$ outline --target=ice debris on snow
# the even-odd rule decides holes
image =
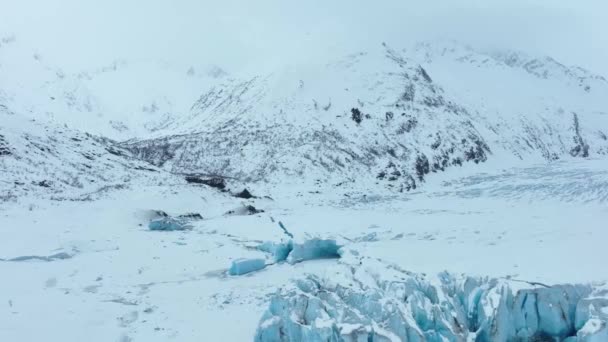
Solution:
[[[188,225],[181,221],[170,217],[163,218],[157,219],[151,221],[148,225],[149,229],[153,231],[176,231],[185,230],[190,228]]]
[[[265,252],[270,253],[274,262],[278,262],[285,261],[291,252],[293,248],[293,244],[292,240],[288,240],[290,241],[277,243],[269,241],[264,242],[257,247],[258,250]]]
[[[294,243],[292,251],[288,254],[287,261],[288,263],[293,264],[308,260],[319,259],[338,258],[340,257],[339,250],[341,246],[337,244],[336,240],[330,239],[324,239],[315,238],[304,241],[303,243]]]
[[[265,259],[258,258],[254,259],[237,259],[233,261],[231,266],[228,272],[231,275],[242,275],[253,272],[258,271],[265,268],[266,264]]]
[[[460,341],[606,341],[608,318],[608,294],[587,285],[558,285],[547,288],[532,288],[513,291],[508,281],[504,280],[458,276],[442,272],[436,279],[430,279],[366,260],[361,266],[337,265],[335,272],[327,272],[326,278],[312,275],[288,288],[280,290],[272,299],[258,326],[254,341],[417,341],[421,342]]]
[[[340,258],[339,249],[342,247],[336,243],[336,240],[328,239],[313,238],[300,243],[295,243],[291,240],[279,242],[266,241],[257,246],[257,249],[270,254],[272,262],[270,264],[287,261],[288,263],[293,264],[308,260],[334,258]],[[263,259],[236,259],[232,264],[229,270],[229,275],[241,275],[263,269],[267,266]]]
[[[192,221],[201,220],[203,219],[202,215],[198,213],[190,212],[178,215],[175,217],[161,210],[141,210],[136,213],[136,217],[137,217],[147,223],[149,229],[155,231],[173,231],[186,230],[192,228],[188,223]]]
[[[576,306],[575,319],[575,329],[578,331],[577,336],[579,340],[596,342],[603,341],[608,341],[608,291],[607,293],[603,293],[604,297],[598,296],[591,298],[586,298],[580,301]]]

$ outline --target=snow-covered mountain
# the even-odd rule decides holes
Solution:
[[[145,162],[135,159],[128,150],[122,148],[112,140],[73,130],[63,126],[59,126],[30,119],[11,111],[8,107],[0,102],[0,168],[2,175],[0,186],[3,201],[15,200],[28,195],[38,196],[42,194],[57,199],[88,199],[104,192],[129,187],[133,184],[156,184],[167,178],[164,172]]]
[[[484,53],[453,43],[441,43],[441,46],[420,43],[412,49],[397,51],[385,46],[352,55],[335,62],[292,67],[247,79],[232,79],[215,86],[196,101],[188,115],[179,118],[153,134],[151,139],[130,141],[123,145],[143,159],[174,172],[197,172],[224,176],[247,181],[268,181],[281,182],[295,178],[338,183],[355,180],[368,184],[381,183],[385,186],[402,191],[414,189],[422,183],[428,174],[468,164],[494,160],[507,165],[513,160],[548,161],[564,158],[598,156],[608,154],[607,80],[578,68],[568,68],[550,59],[532,59],[516,53]]]
[[[608,188],[608,82],[601,76],[545,58],[536,58],[513,52],[482,51],[451,42],[422,43],[402,50],[382,45],[332,61],[313,61],[254,76],[228,75],[221,68],[185,67],[150,61],[119,61],[87,71],[66,72],[20,46],[18,38],[0,37],[0,236],[0,298],[0,341],[199,341],[203,340],[310,341],[605,341],[608,337],[608,289],[605,271]]]
[[[146,137],[189,111],[190,107],[204,89],[225,77],[227,73],[218,66],[194,65],[178,65],[163,61],[149,60],[115,60],[106,65],[86,70],[67,71],[46,60],[45,56],[21,44],[18,37],[6,36],[0,45],[0,90],[6,102],[16,111],[31,118],[62,124],[68,124],[71,128],[118,140],[123,140],[136,137]]]
[[[221,176],[247,182],[270,181],[344,184],[355,181],[367,187],[381,186],[399,191],[412,190],[424,183],[428,174],[487,161],[508,165],[522,161],[535,162],[574,157],[593,157],[608,153],[606,94],[608,89],[607,79],[577,67],[567,67],[548,57],[534,58],[518,52],[481,51],[453,42],[420,43],[405,49],[394,49],[383,45],[333,61],[312,61],[308,64],[277,68],[273,73],[247,77],[232,77],[219,68],[177,67],[168,63],[145,61],[116,61],[107,66],[87,71],[68,73],[47,64],[43,57],[22,47],[16,37],[5,37],[0,48],[0,97],[13,111],[40,121],[48,121],[120,141],[139,158],[173,173],[197,173]]]

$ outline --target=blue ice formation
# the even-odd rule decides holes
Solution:
[[[279,291],[271,300],[268,309],[263,315],[255,335],[256,342],[275,341],[400,341],[420,342],[467,341],[564,341],[568,342],[581,341],[589,342],[608,341],[608,291],[601,292],[587,285],[558,285],[546,288],[536,288],[521,290],[514,293],[507,282],[494,279],[457,276],[442,272],[437,282],[432,282],[421,276],[405,272],[399,272],[394,276],[381,279],[376,272],[370,274],[369,268],[340,265],[338,274],[332,273],[332,279],[324,279],[313,275],[297,282],[293,288]]]
[[[326,239],[312,238],[314,239],[307,240],[302,243],[294,243],[292,251],[288,254],[287,261],[288,263],[293,264],[307,260],[319,259],[336,258],[340,258],[339,249],[342,247],[336,243],[336,240],[330,239]]]
[[[258,271],[266,267],[266,263],[264,259],[258,258],[252,259],[237,259],[233,261],[231,266],[228,272],[231,275],[243,275],[252,272]]]
[[[594,342],[608,341],[608,296],[606,297],[601,297],[587,298],[580,301],[576,306],[575,319],[575,329],[577,330],[577,340]],[[575,338],[572,342],[577,341]]]
[[[274,243],[276,242],[267,241],[261,244],[257,248],[261,251],[266,252],[271,254],[274,262],[278,262],[285,261],[293,248],[293,242],[290,240],[286,242]]]
[[[148,226],[150,230],[157,231],[174,231],[185,230],[189,228],[186,224],[180,221],[170,217],[165,217],[153,220],[149,222]]]
[[[340,258],[339,249],[342,247],[336,243],[336,240],[314,238],[300,243],[295,243],[291,240],[279,243],[267,241],[257,246],[257,249],[270,254],[273,262],[281,262],[286,261],[291,264],[309,260],[317,259],[336,258]],[[229,270],[229,274],[234,275],[241,275],[263,269],[266,265],[262,259],[238,259],[233,262]]]

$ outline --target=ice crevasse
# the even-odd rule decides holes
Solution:
[[[567,342],[582,341],[596,342],[608,341],[608,287],[586,285],[524,286],[499,279],[460,276],[444,273],[432,278],[411,273],[372,259],[349,264],[342,261],[323,276],[310,275],[282,289],[272,297],[268,308],[263,315],[255,336],[255,341],[421,341],[563,341]]]

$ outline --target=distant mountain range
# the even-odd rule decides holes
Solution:
[[[550,58],[535,58],[513,52],[481,51],[453,42],[421,43],[406,49],[394,49],[384,44],[340,59],[277,68],[273,73],[241,78],[227,73],[218,67],[178,67],[166,63],[119,61],[93,71],[69,74],[46,64],[42,56],[23,52],[16,39],[3,38],[0,48],[0,160],[5,175],[1,187],[15,192],[24,187],[63,189],[97,187],[126,182],[135,177],[158,173],[195,174],[223,177],[243,182],[296,183],[360,184],[405,192],[422,186],[434,173],[491,161],[505,166],[514,161],[537,162],[571,158],[604,157],[608,152],[608,83],[605,78],[577,67],[567,67]],[[56,180],[48,187],[39,183],[51,178]],[[36,169],[39,174],[26,171]]]

